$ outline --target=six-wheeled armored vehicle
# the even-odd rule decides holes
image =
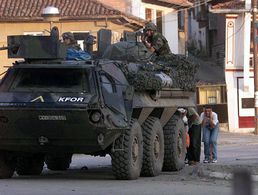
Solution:
[[[174,88],[164,86],[158,90],[150,90],[136,91],[130,83],[120,65],[126,62],[107,59],[83,60],[65,60],[66,48],[55,36],[9,36],[8,41],[8,54],[10,58],[25,58],[21,61],[16,61],[1,80],[0,91],[0,178],[11,178],[15,170],[20,175],[40,175],[45,162],[49,170],[65,170],[69,167],[73,154],[105,155],[109,154],[112,159],[112,168],[114,175],[117,179],[135,179],[141,176],[156,176],[162,171],[172,171],[181,169],[184,165],[185,151],[185,132],[184,125],[177,111],[179,107],[194,106],[191,97],[193,93]]]

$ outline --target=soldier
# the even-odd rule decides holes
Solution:
[[[87,52],[83,51],[77,43],[77,42],[74,37],[74,35],[70,32],[66,32],[62,34],[62,37],[64,42],[67,46],[66,55],[66,60],[88,60],[92,58],[92,56]]]
[[[142,41],[149,51],[155,53],[158,58],[162,59],[162,58],[170,55],[171,53],[168,43],[166,39],[161,33],[157,32],[157,28],[156,25],[150,22],[148,22],[145,27],[144,32],[144,36],[142,37]]]
[[[77,42],[74,37],[73,33],[69,32],[66,32],[62,34],[62,36],[64,43],[69,47],[67,48],[71,48],[79,51],[80,50],[82,49],[80,47],[77,43]]]

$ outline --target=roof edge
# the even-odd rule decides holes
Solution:
[[[252,11],[249,9],[214,9],[210,8],[209,11],[209,12],[217,14],[232,14],[243,13],[247,13]]]

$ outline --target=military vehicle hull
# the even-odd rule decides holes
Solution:
[[[104,150],[106,146],[110,144],[104,142],[100,144],[98,142],[98,135],[101,134],[105,135],[106,129],[104,128],[99,128],[89,123],[89,118],[87,110],[85,108],[80,110],[78,109],[65,109],[60,111],[60,109],[50,109],[37,110],[25,109],[27,110],[19,109],[11,109],[13,110],[6,109],[0,110],[0,114],[2,117],[0,137],[1,141],[0,148],[11,151],[41,153],[56,153],[65,151],[68,153],[79,153],[92,154],[99,151]],[[121,129],[111,129],[108,136],[110,140],[114,140],[121,133]],[[104,140],[108,142],[108,138]]]
[[[136,179],[140,176],[156,176],[162,171],[175,171],[183,168],[186,150],[185,139],[186,131],[181,117],[177,109],[181,107],[187,108],[194,105],[191,98],[193,93],[170,87],[161,84],[152,89],[153,84],[148,82],[156,79],[147,80],[147,88],[143,87],[137,88],[128,79],[129,63],[116,60],[98,60],[80,61],[76,60],[66,61],[62,46],[55,36],[43,37],[32,37],[14,36],[8,39],[8,53],[10,57],[25,58],[25,60],[17,62],[7,72],[0,84],[0,178],[11,178],[15,170],[18,175],[40,175],[45,161],[49,170],[67,170],[71,162],[72,154],[79,153],[94,155],[110,155],[112,159],[112,170],[116,179]],[[166,74],[154,70],[150,75],[159,77]],[[44,46],[35,48],[46,42],[54,47],[49,50]],[[28,48],[29,41],[35,43],[32,48]]]

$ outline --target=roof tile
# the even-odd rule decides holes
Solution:
[[[245,7],[245,1],[237,0],[229,0],[231,1],[226,0],[226,1],[216,4],[212,6],[212,9],[244,9]]]
[[[27,17],[36,17],[36,18],[40,17],[43,9],[48,6],[54,6],[59,8],[60,13],[61,17],[77,16],[84,17],[91,16],[91,17],[95,16],[99,17],[104,16],[121,15],[122,13],[118,10],[112,8],[102,4],[97,1],[91,0],[0,0],[0,19],[14,18]]]

